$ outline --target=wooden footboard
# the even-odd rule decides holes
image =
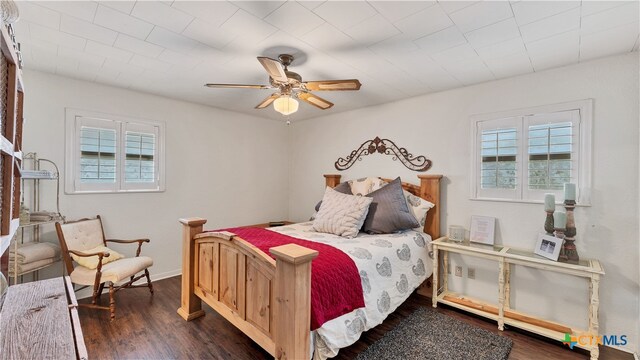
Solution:
[[[177,312],[188,321],[204,315],[201,305],[202,300],[237,327],[277,359],[297,359],[308,358],[310,353],[310,305],[311,261],[318,255],[317,251],[293,244],[275,247],[270,249],[276,260],[272,258],[241,238],[203,233],[203,226],[207,220],[199,218],[180,219],[183,226],[183,258],[181,306]]]

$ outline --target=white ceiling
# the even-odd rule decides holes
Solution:
[[[19,1],[21,19],[15,26],[17,38],[22,44],[24,67],[166,96],[275,119],[283,118],[271,108],[254,110],[254,106],[271,93],[267,90],[213,89],[202,87],[205,82],[267,84],[267,75],[255,57],[259,55],[274,57],[283,52],[290,52],[299,57],[290,68],[307,80],[357,78],[364,84],[359,92],[316,92],[336,104],[332,109],[323,111],[303,103],[290,120],[303,119],[393,101],[404,98],[565,65],[600,57],[637,51],[639,44],[639,2],[611,1],[345,1],[156,1],[55,1],[27,2]]]

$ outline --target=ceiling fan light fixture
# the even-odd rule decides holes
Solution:
[[[299,104],[297,100],[288,95],[284,95],[276,99],[273,104],[275,110],[285,116],[297,112]]]

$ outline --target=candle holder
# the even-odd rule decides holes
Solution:
[[[566,210],[566,215],[567,221],[563,249],[562,249],[566,259],[565,261],[573,263],[578,263],[579,257],[575,243],[575,237],[577,233],[575,222],[574,213],[575,206],[576,202],[573,200],[564,200],[564,206]]]
[[[544,230],[545,230],[547,234],[552,235],[554,231],[554,220],[553,215],[554,211],[546,211],[546,217],[544,225]]]
[[[566,228],[554,228],[554,236],[559,239],[563,240],[563,246],[562,246],[560,251],[558,260],[561,261],[567,261],[567,257],[564,246],[565,232]]]

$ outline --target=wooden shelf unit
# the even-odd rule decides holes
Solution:
[[[7,27],[1,25],[0,68],[0,132],[0,172],[1,176],[0,185],[0,261],[2,272],[6,275],[7,270],[8,256],[7,250],[19,227],[20,195],[20,175],[18,170],[21,166],[22,156],[22,140],[24,89],[18,54]]]
[[[604,274],[604,269],[598,260],[592,259],[582,260],[576,264],[548,260],[536,255],[532,251],[521,250],[499,245],[486,245],[466,242],[460,243],[444,237],[432,242],[434,256],[432,305],[436,308],[438,303],[445,304],[481,316],[497,321],[499,330],[503,331],[505,324],[520,328],[558,341],[565,341],[566,333],[576,337],[583,336],[598,336],[598,326],[599,286],[600,276]],[[570,326],[511,309],[510,304],[510,277],[511,269],[513,265],[517,265],[585,278],[589,283],[589,306],[588,311],[589,329],[577,329]],[[448,288],[448,275],[446,270],[441,274],[440,270],[448,268],[449,258],[449,253],[455,253],[498,262],[498,301],[494,304],[452,292]],[[599,352],[597,343],[584,345],[578,343],[573,345],[590,351],[591,360],[598,360]]]

